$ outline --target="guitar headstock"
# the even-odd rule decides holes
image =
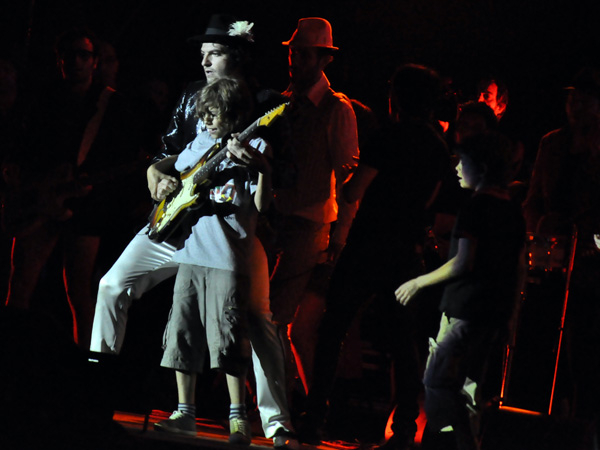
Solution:
[[[257,120],[257,126],[269,126],[275,118],[279,117],[285,110],[289,106],[289,102],[287,103],[283,103],[269,111]]]

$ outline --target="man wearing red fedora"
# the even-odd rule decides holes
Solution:
[[[282,334],[289,350],[293,350],[297,368],[305,389],[309,389],[314,346],[314,338],[319,319],[313,312],[322,310],[324,299],[318,295],[310,295],[309,286],[320,281],[321,271],[315,267],[330,267],[336,260],[342,248],[357,205],[338,201],[342,184],[357,163],[359,151],[358,147],[356,117],[348,97],[332,89],[324,71],[338,49],[333,43],[331,24],[323,18],[312,17],[300,19],[292,37],[281,44],[288,47],[289,86],[284,93],[291,101],[291,110],[289,115],[290,133],[282,152],[288,155],[296,171],[295,183],[288,187],[275,189],[274,196],[277,261],[271,280],[271,307],[274,321],[281,325]]]

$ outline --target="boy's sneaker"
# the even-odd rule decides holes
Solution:
[[[298,441],[293,433],[289,432],[282,428],[279,428],[275,433],[273,440],[273,445],[274,449],[279,450],[300,450],[300,445]]]
[[[248,420],[238,417],[229,419],[230,427],[230,435],[228,440],[230,444],[249,446],[251,442],[251,426]]]
[[[163,431],[176,434],[180,434],[190,436],[197,436],[196,422],[195,418],[188,414],[185,414],[179,411],[174,411],[168,419],[155,423],[153,428],[157,431]]]

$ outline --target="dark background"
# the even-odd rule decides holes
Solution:
[[[0,5],[0,56],[9,56],[17,61],[22,84],[40,88],[58,76],[53,47],[57,35],[73,26],[86,26],[115,46],[120,62],[118,89],[133,93],[147,78],[156,77],[167,82],[173,105],[187,82],[203,77],[198,50],[185,42],[188,37],[204,32],[211,13],[228,13],[255,23],[256,72],[263,85],[282,91],[287,87],[287,48],[280,44],[291,37],[299,18],[317,16],[327,18],[332,24],[334,44],[340,48],[326,72],[334,88],[372,107],[380,116],[386,113],[387,82],[395,67],[406,62],[426,64],[436,69],[451,82],[459,101],[475,97],[477,81],[491,73],[506,82],[511,93],[507,114],[517,126],[531,164],[540,138],[564,122],[564,88],[580,68],[587,65],[600,66],[599,43],[600,4],[575,0],[557,0],[550,2],[539,0],[356,0],[334,1],[316,0],[296,1],[274,0],[251,1],[227,0],[1,0]],[[128,233],[99,263],[98,278],[111,266],[131,237]],[[56,282],[56,289],[62,292],[59,273],[46,276]],[[8,241],[4,247],[4,261],[10,256]],[[39,288],[45,294],[43,279]]]
[[[582,66],[600,66],[599,43],[600,4],[575,0],[556,0],[551,3],[540,0],[382,0],[308,1],[169,0],[1,0],[0,5],[0,56],[12,56],[18,63],[21,81],[26,85],[43,86],[57,76],[53,47],[56,35],[73,26],[89,26],[99,37],[114,43],[120,62],[118,89],[130,93],[147,78],[156,77],[168,82],[173,104],[187,82],[203,77],[198,50],[185,43],[188,37],[203,33],[212,13],[230,13],[255,23],[257,74],[264,86],[283,91],[287,85],[287,49],[280,42],[290,39],[300,17],[320,16],[329,20],[333,26],[334,44],[341,48],[326,72],[334,88],[365,103],[381,115],[386,111],[387,82],[395,67],[406,62],[427,64],[450,80],[460,102],[474,97],[478,80],[488,74],[495,74],[509,86],[510,100],[507,113],[518,126],[530,160],[534,158],[538,142],[544,134],[561,125],[564,120],[564,88]],[[120,253],[120,241],[112,253],[105,255],[97,275],[99,279]],[[9,257],[9,241],[3,247],[4,261]],[[60,277],[57,273],[56,284],[60,291]]]
[[[223,0],[217,1],[181,0],[159,1],[129,0],[3,0],[0,12],[2,46],[18,56],[35,82],[56,76],[52,47],[56,34],[73,25],[86,25],[116,46],[121,64],[119,86],[125,91],[151,74],[167,80],[176,98],[185,82],[203,77],[197,53],[186,44],[186,38],[203,32],[211,13],[226,12],[255,23],[258,75],[264,85],[282,91],[287,85],[286,50],[280,43],[289,39],[300,17],[320,16],[329,20],[333,25],[334,45],[341,48],[327,72],[333,87],[369,105],[380,113],[385,113],[387,81],[396,66],[407,61],[431,65],[452,82],[462,101],[472,96],[477,82],[484,75],[492,73],[504,80],[510,88],[510,111],[524,128],[526,146],[535,148],[541,136],[563,122],[563,89],[580,67],[599,63],[597,26],[599,22],[600,3],[569,0],[543,1],[539,0],[404,0],[286,1],[282,0],[242,1]]]
[[[477,81],[485,75],[494,74],[505,81],[510,90],[509,112],[521,127],[527,151],[533,155],[541,137],[564,122],[564,89],[582,66],[600,66],[599,44],[600,4],[574,0],[400,0],[291,1],[175,0],[1,0],[0,5],[0,56],[8,55],[17,59],[22,82],[42,86],[57,76],[53,47],[56,35],[74,25],[86,25],[115,46],[120,60],[119,89],[129,92],[151,75],[167,81],[174,102],[186,83],[203,77],[198,52],[186,44],[186,38],[203,32],[211,13],[230,13],[255,23],[257,73],[263,85],[282,91],[287,85],[287,49],[280,44],[291,37],[300,17],[319,16],[328,19],[333,26],[334,44],[341,48],[327,72],[333,88],[365,103],[383,115],[386,109],[387,81],[397,65],[412,62],[430,65],[451,81],[460,101],[475,96]],[[160,356],[160,341],[167,315],[173,288],[168,284],[153,290],[141,308],[135,301],[131,311],[128,336],[124,352],[135,353],[139,348],[152,349],[152,361],[141,364],[136,376],[148,367],[155,367]],[[47,301],[53,292],[61,292],[46,309],[55,308],[65,318],[66,328],[70,327],[70,314],[62,293],[59,260],[53,259],[38,288],[38,296]],[[105,259],[99,278],[120,253],[120,248]],[[9,257],[9,242],[3,243],[3,260]],[[168,407],[153,398],[152,408]],[[170,404],[175,396],[164,394],[164,404]]]

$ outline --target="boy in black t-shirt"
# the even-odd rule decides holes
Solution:
[[[497,133],[488,132],[466,139],[457,151],[461,159],[457,171],[461,187],[475,190],[472,197],[460,210],[453,231],[448,262],[433,271],[402,284],[396,291],[396,299],[405,306],[422,288],[444,282],[446,284],[440,307],[443,314],[437,339],[430,339],[430,350],[424,376],[425,394],[425,408],[429,429],[436,432],[451,426],[455,433],[458,449],[478,449],[478,443],[470,422],[477,417],[477,388],[481,385],[490,348],[510,319],[521,282],[521,271],[524,254],[525,228],[519,205],[511,201],[507,188],[507,175],[509,166],[510,144],[507,138]]]

